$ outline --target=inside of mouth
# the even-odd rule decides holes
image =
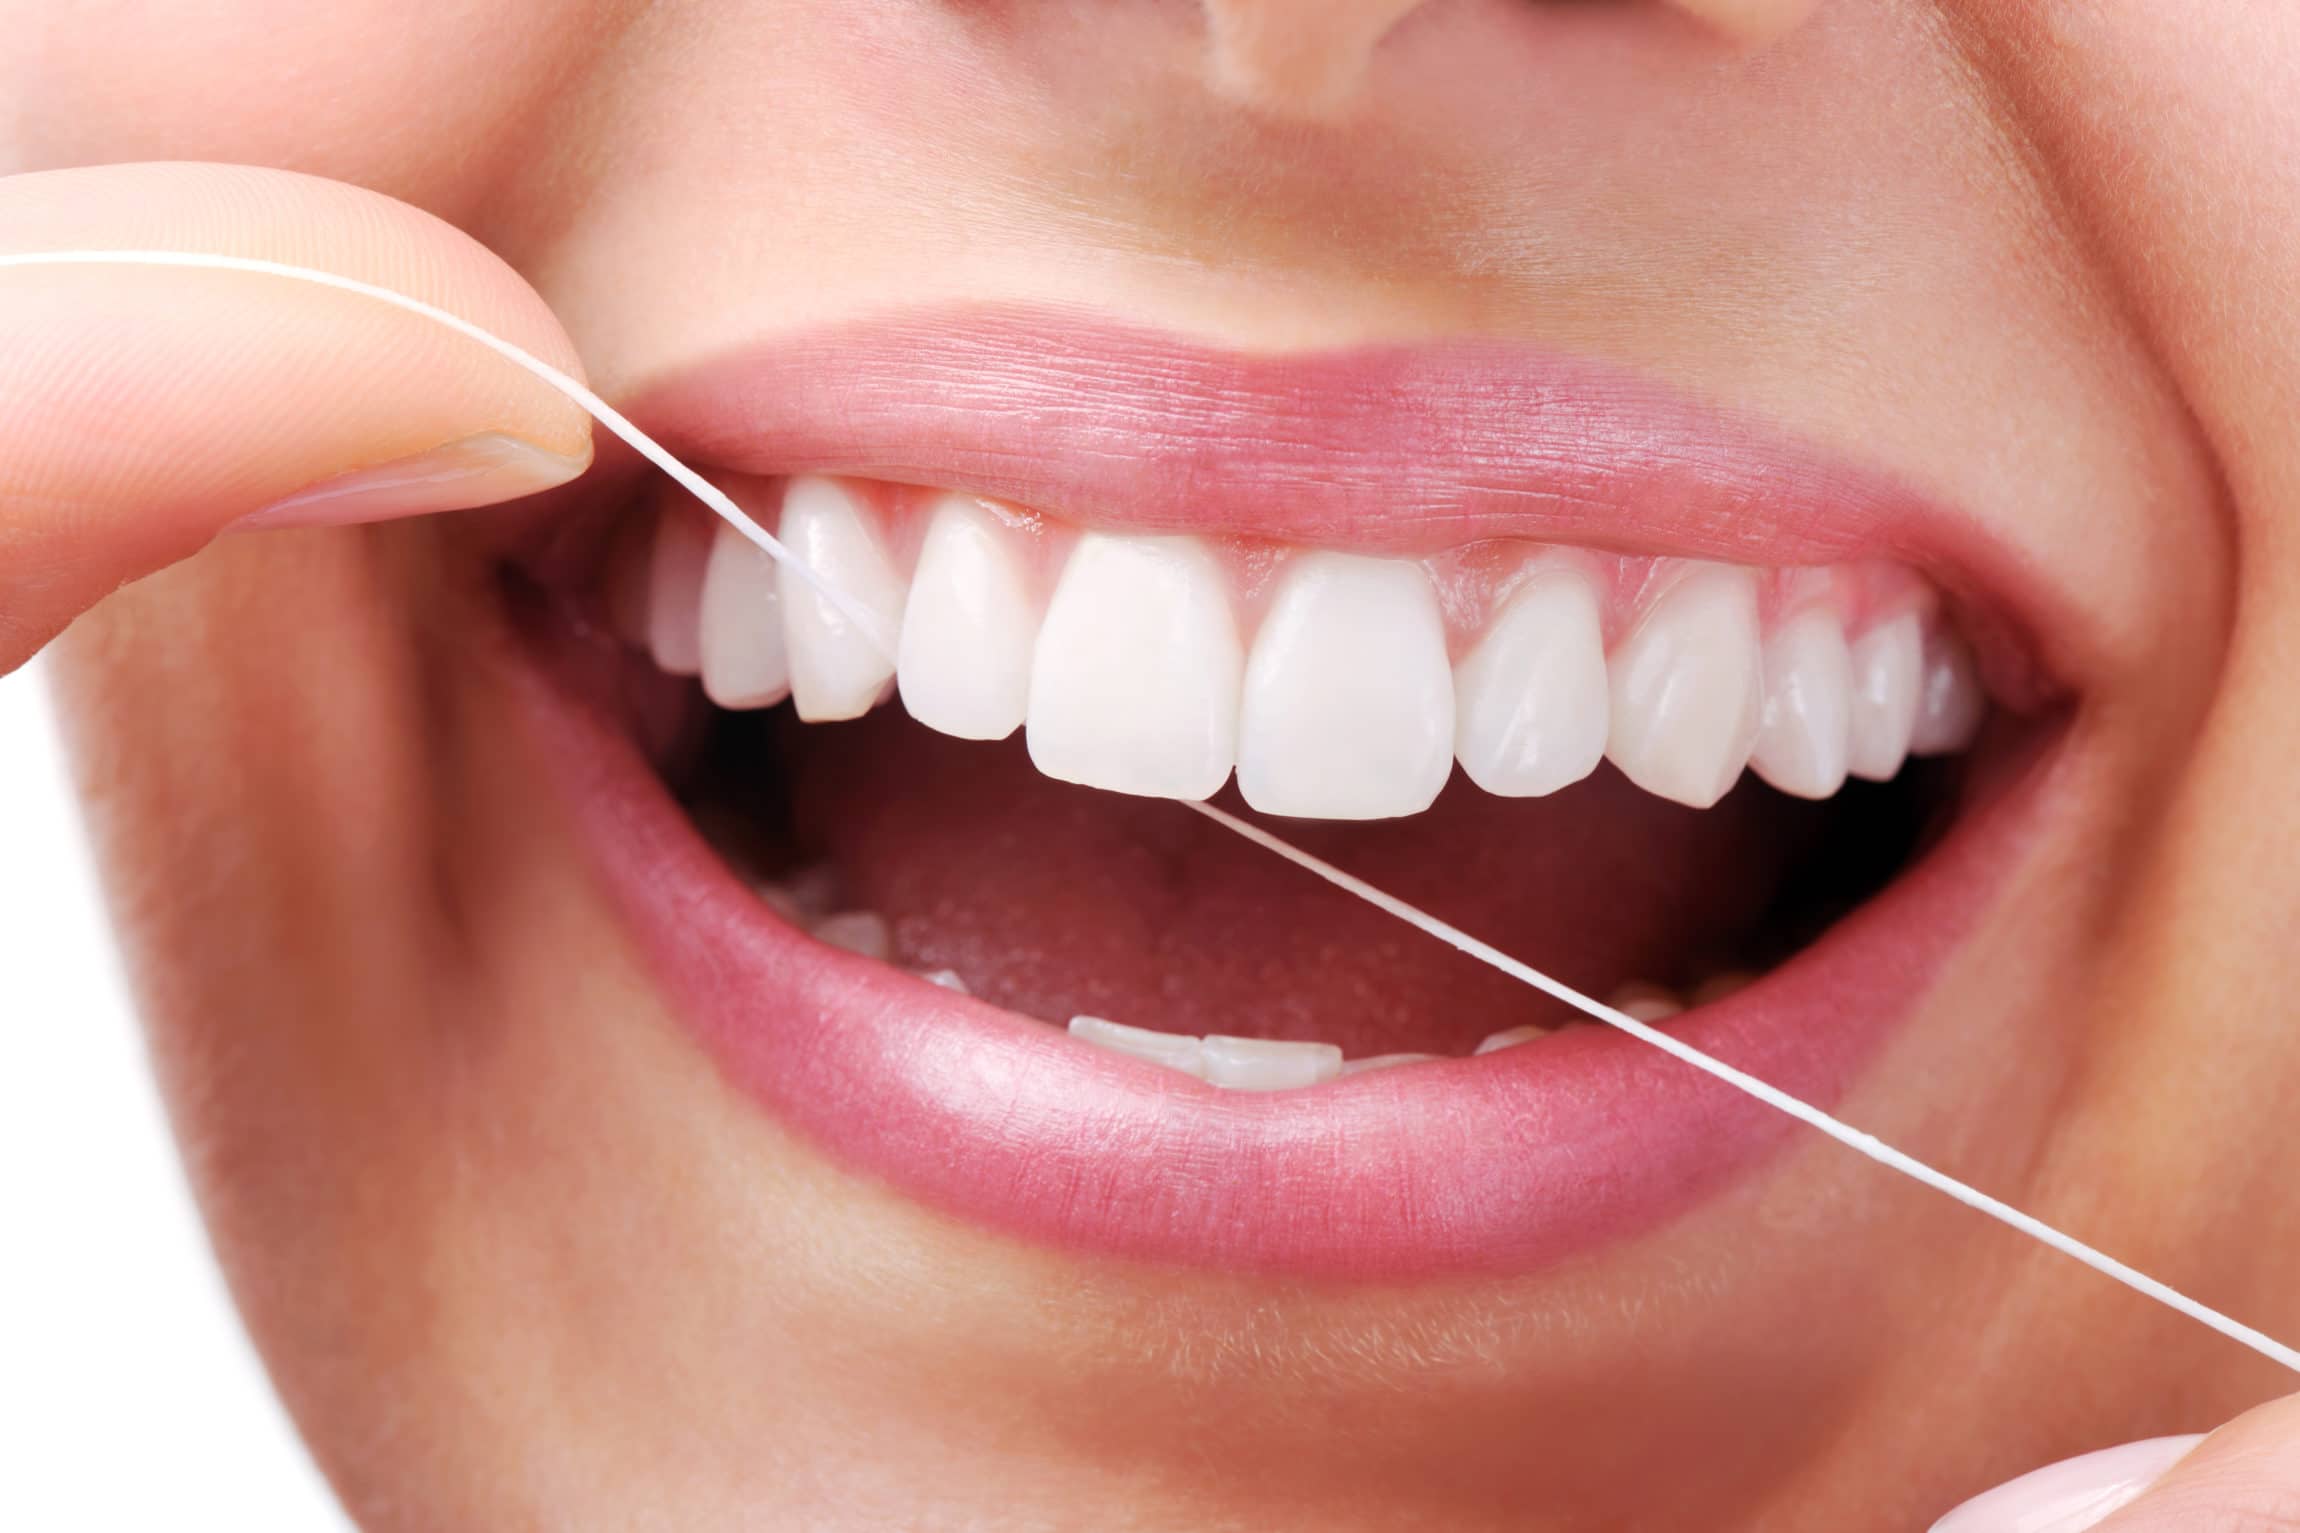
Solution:
[[[1034,771],[1021,741],[953,741],[889,709],[846,724],[802,725],[785,710],[704,713],[673,788],[728,862],[789,917],[909,970],[1056,1027],[1083,1015],[1173,1034],[1326,1042],[1354,1061],[1396,1054],[1468,1055],[1497,1034],[1576,1023],[1570,1008],[1444,949],[1392,918],[1169,803],[1056,782]],[[1928,762],[1887,784],[1857,784],[1827,802],[1804,802],[1749,781],[1705,811],[1646,795],[1609,768],[1543,799],[1498,799],[1457,778],[1418,816],[1365,823],[1277,821],[1287,839],[1592,994],[1660,1015],[1666,1007],[1716,999],[1777,965],[1893,877],[1939,829],[1954,802],[1954,763]],[[1250,813],[1230,792],[1216,802]]]
[[[1569,1007],[1454,954],[1377,910],[1160,798],[1105,791],[1048,775],[1023,729],[997,740],[958,739],[912,719],[889,679],[839,722],[801,720],[807,697],[715,705],[690,653],[668,660],[645,608],[650,561],[662,562],[664,506],[649,504],[601,517],[556,580],[578,621],[623,651],[626,713],[699,830],[762,900],[762,917],[1055,1027],[1096,1018],[1180,1039],[1218,1037],[1325,1044],[1353,1062],[1470,1055],[1578,1023]],[[1818,799],[1781,793],[1749,772],[1707,808],[1672,802],[1605,761],[1571,784],[1528,797],[1489,793],[1456,767],[1425,809],[1357,822],[1287,816],[1273,823],[1288,840],[1589,993],[1652,1021],[1727,997],[1784,963],[1844,914],[1883,888],[1956,821],[1981,750],[1906,761],[1885,781],[1848,780]],[[1275,604],[1268,562],[1234,558],[1263,614]],[[1215,801],[1251,815],[1234,782]]]

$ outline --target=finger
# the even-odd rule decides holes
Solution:
[[[489,504],[564,483],[589,464],[590,420],[578,407],[510,362],[426,319],[359,296],[255,274],[103,267],[0,269],[0,673],[13,668],[86,607],[120,585],[195,551],[225,528],[363,520]],[[579,376],[572,344],[539,296],[499,258],[450,225],[377,193],[290,173],[225,165],[125,165],[0,179],[0,253],[66,248],[198,250],[312,266],[399,290],[465,317]]]
[[[2094,1452],[2031,1472],[1964,1503],[1934,1525],[1930,1533],[2083,1533],[2135,1500],[2204,1439],[2194,1436],[2149,1439]]]
[[[2300,1395],[2254,1409],[2207,1437],[2125,1509],[2098,1525],[2105,1533],[2300,1533]]]

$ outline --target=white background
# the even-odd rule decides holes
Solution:
[[[39,677],[22,672],[0,679],[0,1232],[0,1529],[48,1532],[232,1529],[232,1533],[339,1533],[347,1526],[292,1433],[235,1318],[174,1158],[99,906]]]

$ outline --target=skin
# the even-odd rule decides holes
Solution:
[[[1852,1119],[2276,1334],[2300,1334],[2292,991],[2300,550],[2300,25],[2278,0],[2229,0],[2209,28],[2171,28],[2149,1],[1726,7],[1401,5],[1010,6],[529,0],[484,8],[390,5],[155,7],[0,0],[0,172],[62,172],[0,181],[0,249],[166,242],[297,259],[415,289],[625,393],[733,342],[936,299],[1054,298],[1252,350],[1471,333],[1536,338],[1630,365],[1922,486],[2082,598],[2056,661],[2078,695],[2062,808],[1995,919],[1847,1106]],[[58,691],[160,1071],[218,1252],[282,1395],[365,1527],[1917,1527],[1968,1493],[2061,1454],[2219,1423],[2287,1386],[2264,1363],[1849,1157],[1809,1145],[1660,1234],[1562,1270],[1501,1283],[1344,1292],[1140,1268],[1034,1249],[953,1224],[839,1170],[725,1090],[685,1040],[580,864],[471,634],[494,598],[462,519],[217,535],[299,488],[485,432],[551,455],[473,499],[541,487],[582,465],[587,428],[556,396],[413,319],[248,279],[121,273],[0,273],[0,436],[0,664],[53,645]],[[2218,1436],[2114,1527],[2288,1526],[2300,1436],[2290,1403]],[[77,167],[164,159],[240,162],[274,172]]]

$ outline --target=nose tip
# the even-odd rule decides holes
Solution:
[[[1429,0],[1203,0],[1211,34],[1211,83],[1220,94],[1269,111],[1304,116],[1328,115],[1346,104],[1364,76],[1375,49],[1396,24]],[[1730,38],[1747,43],[1768,41],[1793,29],[1810,15],[1820,0],[1664,0]]]

